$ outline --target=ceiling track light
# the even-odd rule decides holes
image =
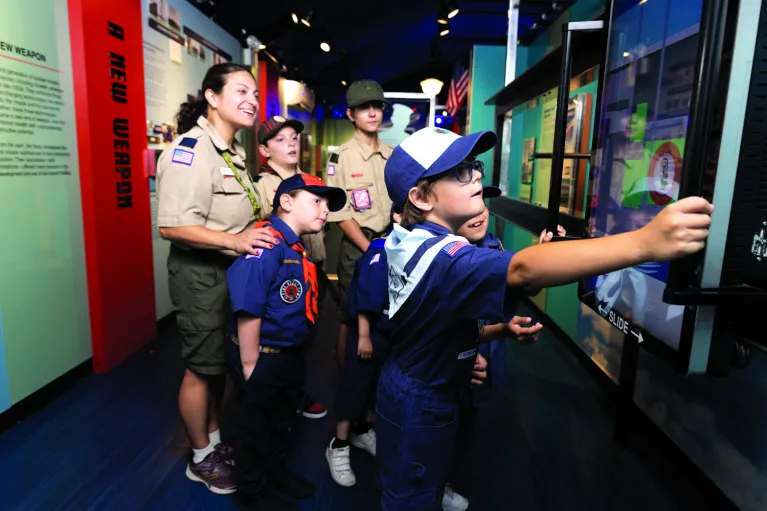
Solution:
[[[310,23],[313,12],[314,11],[310,10],[306,17],[302,18],[301,19],[300,21],[306,26],[310,28],[311,27],[311,23]]]
[[[296,13],[291,13],[291,17],[294,24],[298,24],[299,20],[299,19]]]
[[[329,52],[331,51],[332,43],[332,38],[329,36],[324,38],[320,44],[320,48],[325,52]]]
[[[455,2],[451,0],[447,2],[447,6],[448,18],[452,18],[456,16],[459,12],[459,10]]]
[[[444,36],[448,35],[450,31],[449,26],[450,25],[445,25],[440,27],[439,28],[439,34],[440,36]]]

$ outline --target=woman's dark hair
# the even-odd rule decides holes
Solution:
[[[199,117],[207,115],[208,105],[204,95],[206,90],[211,89],[215,94],[220,94],[227,81],[227,77],[231,74],[242,71],[251,73],[250,69],[244,66],[233,63],[224,63],[212,66],[207,72],[203,80],[201,90],[197,97],[187,102],[181,104],[180,109],[176,116],[177,133],[182,134],[187,132],[195,126]]]

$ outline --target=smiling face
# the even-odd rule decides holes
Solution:
[[[486,207],[485,210],[479,215],[473,218],[467,222],[456,231],[457,235],[465,237],[471,244],[476,244],[480,242],[485,238],[488,229],[489,211]]]
[[[260,146],[260,152],[265,158],[270,159],[275,163],[281,167],[289,169],[293,168],[297,165],[298,159],[298,135],[292,126],[284,126],[271,138],[264,144]]]
[[[259,92],[255,81],[252,75],[245,71],[237,71],[226,76],[226,82],[221,92],[217,94],[211,89],[205,90],[205,96],[210,106],[215,109],[221,120],[229,124],[235,131],[243,128],[252,127],[257,119],[259,111]]]

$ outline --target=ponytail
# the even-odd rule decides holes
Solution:
[[[228,75],[237,72],[244,71],[250,73],[250,69],[244,66],[233,63],[217,64],[209,68],[203,80],[201,91],[197,97],[180,105],[180,109],[176,116],[177,133],[182,134],[187,132],[196,126],[199,116],[207,116],[208,105],[207,100],[204,95],[207,90],[211,90],[216,94],[220,94],[226,83]]]
[[[182,134],[187,132],[197,125],[198,117],[207,115],[207,100],[203,97],[198,97],[190,99],[190,101],[182,103],[179,111],[176,116],[177,133]]]

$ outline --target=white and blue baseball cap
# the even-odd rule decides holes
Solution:
[[[428,127],[415,132],[394,149],[385,166],[385,181],[389,196],[394,204],[402,208],[407,200],[409,191],[413,187],[422,179],[440,174],[451,169],[469,157],[478,155],[494,147],[498,138],[493,131],[484,131],[464,136],[439,128]]]

